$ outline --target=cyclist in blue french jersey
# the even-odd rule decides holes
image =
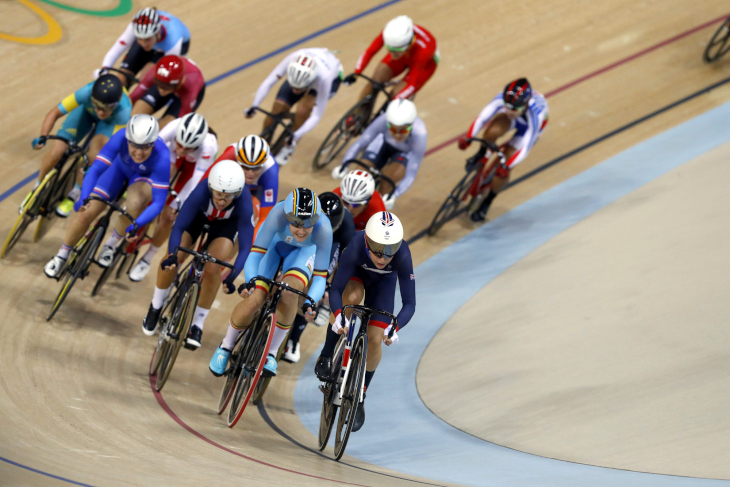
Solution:
[[[150,7],[141,10],[137,13],[132,21],[104,57],[101,67],[113,67],[120,56],[128,49],[119,69],[129,74],[128,78],[120,76],[127,87],[132,83],[128,82],[136,75],[141,79],[151,67],[165,55],[174,55],[185,56],[189,50],[190,42],[190,33],[187,27],[177,18],[167,12]]]
[[[234,161],[223,161],[211,169],[209,176],[198,184],[183,204],[170,234],[167,258],[163,260],[157,275],[157,281],[151,305],[143,321],[143,332],[149,336],[154,334],[161,310],[175,280],[177,263],[187,256],[185,252],[174,253],[178,246],[190,248],[202,232],[204,225],[209,225],[206,247],[208,254],[224,262],[234,254],[234,243],[238,240],[238,254],[234,264],[235,270],[229,273],[223,283],[225,293],[229,294],[235,291],[234,281],[243,268],[253,243],[253,207],[250,194],[245,185],[245,177],[240,166]],[[195,349],[200,347],[204,322],[215,299],[221,279],[221,266],[213,263],[206,263],[201,285],[200,297],[186,341],[186,348]]]
[[[311,281],[309,296],[317,303],[325,293],[327,271],[332,243],[332,229],[329,219],[322,211],[316,195],[311,189],[297,188],[288,195],[285,201],[279,202],[269,214],[255,241],[244,267],[245,278],[248,282],[259,275],[273,280],[282,258],[283,282],[300,291],[304,290]],[[269,286],[261,281],[256,281],[255,288],[242,290],[241,296],[246,298],[236,306],[232,313],[226,336],[211,359],[209,368],[214,375],[220,376],[225,372],[231,352],[239,333],[250,325],[255,314],[265,301]],[[277,321],[263,373],[266,377],[276,376],[277,364],[276,355],[292,324],[297,310],[298,296],[293,293],[284,292],[276,310]],[[316,314],[308,305],[305,318],[311,322]]]
[[[119,79],[112,75],[103,75],[65,98],[46,115],[41,128],[40,137],[34,139],[32,145],[34,149],[38,150],[45,146],[46,140],[58,119],[67,115],[57,135],[68,141],[80,142],[90,131],[93,123],[97,125],[87,153],[89,159],[93,160],[112,135],[125,126],[131,115],[132,104]],[[67,142],[59,140],[51,140],[50,149],[43,158],[35,186],[37,187],[60,160],[68,146]],[[72,211],[74,201],[78,199],[81,185],[77,185],[71,192],[70,196],[55,209],[59,216],[66,217]],[[20,208],[21,212],[32,192],[26,196]]]
[[[70,220],[63,243],[57,254],[47,263],[44,270],[48,277],[55,277],[63,267],[73,246],[79,241],[92,223],[106,207],[102,202],[93,200],[83,204],[92,193],[98,198],[115,200],[127,183],[126,209],[135,219],[140,228],[153,220],[161,211],[166,200],[169,186],[170,156],[167,146],[158,136],[159,126],[153,116],[140,114],[131,118],[124,129],[116,133],[100,152],[85,176],[79,201],[75,204],[76,215]],[[97,263],[104,268],[110,265],[115,248],[126,234],[134,228],[126,217],[120,216],[112,233],[97,257]],[[127,236],[130,241],[137,237]]]
[[[393,313],[396,282],[399,287],[403,306],[398,314],[398,331],[406,326],[414,314],[416,305],[415,280],[410,250],[403,238],[403,228],[401,222],[394,214],[385,211],[373,215],[368,222],[364,231],[357,232],[342,254],[329,294],[331,308],[334,312],[334,322],[328,330],[324,346],[315,368],[316,375],[323,381],[331,380],[332,357],[340,335],[347,333],[350,316],[342,317],[343,305],[361,303],[364,296],[364,305]],[[365,380],[366,392],[382,356],[381,341],[388,345],[399,342],[396,332],[391,339],[387,338],[392,326],[391,321],[382,315],[374,314],[367,325],[368,345]],[[359,431],[365,420],[364,404],[361,404],[353,424],[353,431]]]

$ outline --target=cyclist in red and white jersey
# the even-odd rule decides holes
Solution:
[[[373,41],[366,51],[361,55],[356,64],[355,73],[362,73],[372,58],[384,45],[389,52],[377,67],[372,77],[377,82],[383,83],[401,74],[407,69],[409,70],[403,79],[395,85],[392,91],[395,99],[412,99],[417,91],[421,89],[434,73],[440,60],[440,56],[436,40],[432,34],[421,26],[415,25],[409,17],[404,15],[395,18],[388,22],[382,32]],[[364,98],[372,91],[372,86],[368,83],[362,91],[359,100]],[[347,86],[355,81],[355,76],[351,75],[343,80]]]
[[[489,208],[496,195],[507,186],[512,168],[525,159],[540,137],[548,121],[548,106],[544,96],[533,90],[525,77],[507,83],[503,93],[497,95],[482,111],[472,124],[467,134],[459,138],[458,145],[461,150],[467,149],[470,144],[469,138],[477,137],[484,127],[482,138],[493,142],[509,131],[515,129],[515,134],[502,150],[507,158],[506,166],[496,168],[490,190],[477,210],[469,217],[476,222],[484,221]]]
[[[355,170],[348,173],[343,179],[340,186],[332,191],[341,197],[345,207],[353,216],[356,231],[364,230],[370,217],[375,214],[386,210],[383,200],[379,192],[375,188],[375,181],[372,175],[366,170]]]
[[[201,180],[213,163],[218,147],[217,137],[201,114],[191,113],[169,123],[164,129],[159,132],[159,136],[165,143],[170,150],[171,171],[172,177],[175,181],[173,190],[177,193],[177,197],[168,197],[167,204],[160,215],[151,244],[142,258],[134,265],[129,274],[130,279],[135,282],[142,281],[149,271],[152,260],[158,251],[168,239],[179,210],[189,195]]]

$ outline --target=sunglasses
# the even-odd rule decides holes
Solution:
[[[315,215],[308,219],[304,220],[296,216],[289,212],[286,216],[288,223],[296,228],[311,228],[317,223],[319,216]]]
[[[525,106],[517,107],[517,108],[512,105],[505,103],[505,108],[511,111],[518,112],[522,112],[527,108],[525,104]]]
[[[154,142],[149,144],[142,145],[134,143],[130,141],[127,141],[129,145],[130,146],[134,149],[141,150],[147,150],[153,148],[155,144]]]
[[[244,170],[256,172],[260,171],[263,167],[261,166],[250,167],[243,165],[241,165],[242,169]]]
[[[348,206],[354,209],[359,207],[368,205],[368,204],[370,200],[369,199],[364,201],[364,202],[355,203],[351,203],[343,199],[343,203]]]
[[[388,124],[388,128],[391,133],[395,135],[396,134],[406,134],[410,133],[412,129],[412,125],[407,126],[400,128],[389,123]]]
[[[91,98],[91,102],[94,108],[97,110],[105,112],[110,112],[114,110],[118,105],[120,103],[105,104],[93,98]]]

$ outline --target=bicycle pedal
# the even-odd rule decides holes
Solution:
[[[187,341],[183,344],[184,348],[185,348],[189,350],[194,351],[198,349],[198,347],[196,347],[187,343]]]

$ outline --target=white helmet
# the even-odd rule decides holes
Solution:
[[[208,186],[211,191],[216,191],[235,194],[236,196],[240,195],[245,184],[245,176],[243,170],[239,164],[234,161],[228,160],[222,160],[214,165],[211,169],[208,178]]]
[[[176,129],[176,142],[185,148],[197,148],[202,145],[209,131],[207,123],[203,116],[197,113],[189,113],[181,118]]]
[[[317,64],[313,56],[306,54],[300,54],[291,62],[287,68],[287,81],[294,89],[304,89],[313,83],[317,75]]]
[[[269,157],[270,152],[270,148],[268,144],[264,139],[257,135],[247,135],[236,142],[234,148],[237,160],[240,164],[249,169],[256,169],[262,167]]]
[[[157,140],[159,129],[158,121],[152,115],[144,114],[137,114],[130,118],[126,127],[126,139],[131,142],[138,145],[145,145],[152,144]]]
[[[160,18],[156,8],[148,8],[141,9],[134,17],[132,24],[135,37],[142,39],[151,38],[159,32],[161,28]]]
[[[380,256],[391,257],[397,252],[402,242],[404,234],[403,228],[401,222],[394,214],[387,211],[382,211],[371,216],[366,225],[365,232],[367,246],[370,251]]]
[[[417,117],[417,111],[415,105],[412,101],[405,99],[398,99],[390,102],[386,111],[386,119],[388,123],[394,126],[403,126],[412,125],[415,121]]]
[[[387,49],[393,51],[405,51],[410,45],[414,36],[414,27],[413,22],[408,16],[402,15],[393,19],[388,22],[383,30],[382,35],[384,43]]]
[[[342,180],[340,187],[342,198],[347,204],[364,204],[371,198],[375,190],[375,181],[373,177],[368,171],[362,170],[355,170],[348,173]]]

